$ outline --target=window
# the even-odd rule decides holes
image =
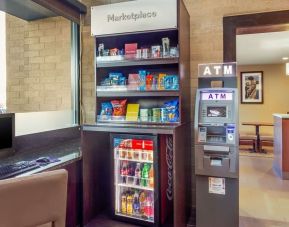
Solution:
[[[6,24],[1,24],[1,29],[6,27],[6,35],[2,31],[0,40],[6,40],[6,51],[1,47],[4,58],[1,62],[6,66],[6,83],[5,80],[5,72],[1,69],[1,84],[0,91],[1,97],[0,102],[3,102],[6,107],[8,112],[16,112],[16,135],[21,135],[74,126],[79,123],[78,98],[78,76],[79,72],[78,65],[78,37],[79,33],[78,26],[66,19],[60,16],[30,21],[26,21],[7,14],[1,13],[1,22],[6,20]]]
[[[1,64],[0,69],[0,110],[1,108],[5,109],[6,107],[6,40],[5,13],[4,13],[0,11],[0,34],[3,34],[1,35],[0,36],[0,60]]]

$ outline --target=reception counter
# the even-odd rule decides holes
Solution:
[[[273,168],[275,173],[283,179],[289,179],[289,114],[273,114],[274,118],[274,157]]]

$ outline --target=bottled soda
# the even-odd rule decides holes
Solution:
[[[148,163],[145,163],[143,167],[141,177],[142,177],[141,180],[141,185],[145,187],[149,186],[148,185],[149,172],[149,168],[150,168]]]
[[[129,170],[127,171],[128,173],[127,172],[128,177],[127,182],[128,184],[132,184],[134,180],[135,170],[135,165],[134,163],[130,163],[130,165],[129,163],[127,169]]]
[[[153,166],[152,164],[149,172],[149,187],[153,188],[154,186],[154,173]]]
[[[139,216],[140,214],[140,209],[139,194],[137,190],[136,190],[134,194],[133,201],[133,212],[135,216]]]
[[[121,213],[126,214],[127,210],[127,197],[125,192],[123,192],[121,198]]]
[[[127,157],[128,159],[132,159],[132,150],[130,148],[127,152]]]
[[[133,197],[131,193],[132,192],[129,192],[126,199],[127,201],[127,209],[126,207],[127,211],[126,209],[128,215],[132,215],[133,213]]]
[[[123,160],[121,169],[120,173],[122,178],[122,183],[126,183],[127,182],[128,168],[128,162],[124,161]]]
[[[153,219],[154,215],[153,200],[153,198],[152,193],[150,193],[146,196],[144,210],[144,215],[149,219]]]
[[[137,163],[134,173],[134,184],[136,185],[140,185],[141,175],[141,170],[140,163]]]
[[[141,191],[140,195],[139,196],[140,210],[140,215],[143,216],[144,216],[145,212],[144,211],[145,205],[146,195],[144,191]]]

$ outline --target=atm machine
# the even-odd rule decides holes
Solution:
[[[196,185],[196,219],[197,227],[239,227],[239,164],[238,153],[239,149],[238,126],[238,91],[234,88],[205,88],[197,90],[195,110],[195,125],[194,129],[195,133],[195,163]]]

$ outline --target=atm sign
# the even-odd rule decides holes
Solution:
[[[202,93],[201,98],[203,100],[226,100],[224,101],[229,100],[233,100],[233,94],[231,93],[227,93],[215,92],[212,92],[208,93]]]

